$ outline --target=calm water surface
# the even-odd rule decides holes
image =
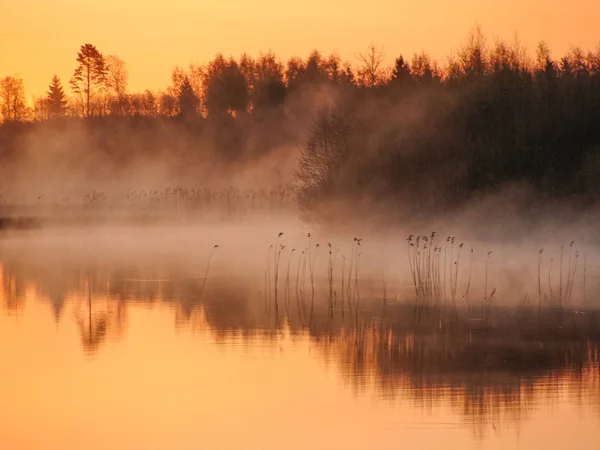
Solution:
[[[540,338],[523,341],[508,336],[474,337],[472,333],[418,334],[403,324],[404,309],[365,302],[358,315],[337,305],[334,310],[283,296],[276,306],[259,283],[214,271],[203,288],[203,269],[192,273],[177,269],[159,269],[137,266],[52,264],[45,261],[7,257],[0,262],[0,447],[8,449],[339,449],[539,449],[596,448],[600,439],[600,375],[598,349],[593,339],[568,339],[557,344]]]

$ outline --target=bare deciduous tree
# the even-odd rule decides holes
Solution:
[[[108,55],[106,58],[106,86],[112,96],[113,95],[116,100],[115,104],[116,114],[121,115],[125,112],[127,99],[127,94],[128,72],[126,64],[120,57],[113,55]]]
[[[1,80],[0,81],[0,89],[1,111],[2,116],[5,121],[22,121],[26,120],[28,111],[27,105],[25,100],[23,80],[18,77],[14,76],[8,76]]]
[[[370,44],[366,53],[359,53],[357,57],[360,62],[357,74],[359,83],[364,86],[369,87],[373,87],[381,84],[385,80],[386,76],[384,65],[384,59],[385,55],[383,50],[378,49],[374,43]]]

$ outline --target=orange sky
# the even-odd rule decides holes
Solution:
[[[0,76],[18,74],[24,79],[27,97],[43,94],[54,72],[67,84],[75,66],[76,53],[80,45],[90,42],[106,55],[115,53],[127,62],[130,74],[130,90],[159,89],[167,86],[173,66],[207,62],[216,52],[237,55],[244,51],[254,55],[269,48],[284,59],[294,55],[306,56],[314,47],[326,53],[336,50],[342,58],[356,62],[355,55],[373,41],[383,47],[389,60],[401,53],[408,55],[424,49],[439,58],[457,49],[475,24],[479,24],[490,39],[496,36],[511,40],[516,32],[531,50],[542,37],[558,55],[576,44],[588,49],[600,43],[600,32],[597,25],[600,18],[600,2],[589,0],[537,0],[533,1],[507,0],[494,2],[478,0],[369,0],[302,0],[298,2],[275,0],[102,0],[21,0],[0,2]]]

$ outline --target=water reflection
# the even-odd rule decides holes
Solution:
[[[560,326],[548,327],[556,318],[549,313],[543,320],[534,311],[514,308],[497,312],[495,321],[488,327],[465,320],[443,325],[434,314],[415,327],[413,305],[383,301],[375,295],[363,295],[361,304],[325,301],[305,297],[283,296],[276,301],[252,280],[215,273],[202,290],[203,278],[174,267],[136,268],[48,267],[6,262],[0,268],[4,313],[15,315],[30,301],[47,303],[55,322],[74,320],[84,355],[95,358],[109,339],[117,342],[125,337],[130,309],[169,305],[175,312],[174,327],[209,332],[214,342],[224,345],[261,345],[278,349],[285,341],[308,340],[312,352],[327,365],[336,367],[345,383],[359,396],[371,391],[391,404],[408,404],[425,412],[448,405],[465,419],[476,436],[483,437],[488,433],[498,433],[500,427],[519,426],[536,408],[558,402],[562,395],[569,395],[580,404],[592,405],[600,413],[600,330],[595,312],[560,313]]]
[[[466,336],[429,336],[395,333],[393,327],[372,324],[349,330],[344,330],[337,335],[320,337],[317,341],[325,359],[336,359],[343,368],[342,372],[355,391],[365,391],[373,385],[377,391],[391,402],[406,402],[408,398],[412,405],[421,409],[430,410],[437,406],[450,404],[456,411],[460,411],[480,436],[490,426],[495,428],[497,424],[519,424],[533,407],[554,401],[564,389],[577,392],[577,397],[600,405],[598,347],[596,342],[546,342],[491,338],[476,342]]]
[[[12,272],[9,270],[0,270],[0,280],[2,281],[3,301],[4,310],[10,314],[16,314],[23,309],[25,303],[26,285],[24,280],[20,276],[19,272]]]

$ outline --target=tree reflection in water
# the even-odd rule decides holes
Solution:
[[[127,326],[127,308],[158,303],[170,306],[175,312],[175,327],[208,330],[215,342],[222,345],[271,346],[276,350],[286,340],[308,342],[322,360],[337,367],[343,379],[358,396],[370,390],[390,402],[408,402],[425,411],[446,405],[461,413],[476,435],[482,436],[492,428],[516,426],[526,419],[533,408],[558,401],[561,393],[567,392],[580,402],[597,404],[600,414],[600,330],[594,310],[578,313],[561,312],[560,327],[549,327],[555,319],[551,311],[541,318],[525,309],[514,308],[496,311],[495,317],[486,328],[459,320],[447,327],[425,320],[414,326],[412,305],[398,302],[383,305],[376,295],[362,294],[360,309],[351,312],[333,309],[327,300],[309,305],[310,311],[303,310],[303,301],[280,301],[276,308],[259,289],[243,278],[213,277],[200,295],[202,279],[167,268],[143,273],[135,269],[102,270],[90,267],[61,271],[5,264],[0,272],[4,310],[12,311],[24,302],[24,286],[34,286],[39,298],[49,302],[57,322],[65,317],[60,312],[70,303],[85,355],[94,357],[110,335],[118,340]]]

